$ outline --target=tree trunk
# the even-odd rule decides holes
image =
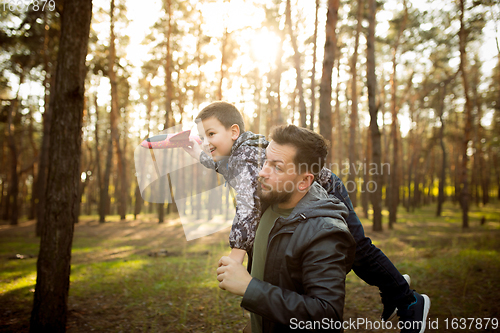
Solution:
[[[110,207],[109,186],[111,173],[113,153],[113,142],[112,137],[110,134],[107,141],[107,153],[104,173],[104,177],[102,185],[100,189],[99,212],[99,223],[105,223],[105,219],[106,215],[110,213]]]
[[[61,19],[61,38],[59,48],[55,83],[51,95],[51,104],[53,108],[53,114],[51,126],[49,157],[50,162],[47,183],[47,204],[45,214],[45,222],[42,226],[40,249],[37,264],[37,277],[33,307],[30,323],[30,332],[65,332],[66,328],[71,254],[74,225],[77,219],[76,213],[80,176],[81,136],[84,96],[84,88],[86,69],[85,65],[92,12],[92,2],[88,0],[66,1]]]
[[[29,117],[29,139],[31,147],[33,151],[33,157],[35,162],[34,162],[32,170],[32,176],[35,181],[38,178],[36,172],[37,168],[36,165],[39,158],[39,151],[35,142],[34,137],[34,125],[35,120],[34,120],[32,112],[32,108],[30,106],[28,115]],[[29,208],[28,215],[28,220],[32,220],[35,219],[36,213],[36,202],[34,192],[35,194],[35,186],[36,182],[33,182],[31,188],[31,195]]]
[[[377,84],[375,70],[375,38],[376,16],[376,0],[368,0],[369,6],[369,23],[367,41],[367,77],[368,99],[370,118],[370,132],[372,144],[372,160],[371,164],[375,166],[378,171],[373,175],[373,179],[375,186],[371,198],[373,209],[373,231],[382,231],[382,190],[381,157],[381,134],[377,123],[378,115],[378,107],[376,103],[377,91]]]
[[[15,141],[14,128],[14,120],[18,111],[19,103],[18,96],[11,102],[8,112],[7,129],[7,142],[10,152],[11,158],[10,163],[10,176],[7,199],[8,201],[8,207],[6,216],[10,221],[10,225],[18,225],[18,214],[19,216],[18,207],[19,179],[17,170],[18,164],[18,153]],[[23,79],[21,74],[20,85],[21,86]]]
[[[295,35],[293,32],[293,26],[291,18],[291,1],[287,0],[286,7],[286,25],[287,25],[294,53],[293,57],[296,71],[297,81],[297,86],[299,97],[299,103],[300,125],[302,127],[307,127],[306,120],[307,122],[306,114],[306,110],[304,98],[303,83],[302,79],[301,68],[300,53],[298,49],[297,40]]]
[[[118,127],[118,123],[121,117],[120,118],[118,103],[118,88],[115,68],[116,56],[115,42],[114,23],[114,0],[111,0],[110,9],[110,36],[109,59],[109,72],[108,72],[111,88],[111,107],[110,118],[111,134],[115,147],[117,156],[118,176],[121,190],[115,189],[115,195],[118,202],[118,207],[120,218],[124,221],[126,212],[126,196],[127,190],[125,190],[127,181],[126,180],[125,165],[126,163],[124,153],[120,145],[120,133]]]
[[[49,83],[52,88],[55,84],[55,77],[49,67],[49,53],[48,49],[49,37],[49,32],[46,12],[44,12],[44,24],[46,28],[44,34],[44,47],[43,52],[45,75],[43,85],[44,83],[44,102],[43,125],[43,135],[40,153],[40,158],[38,166],[38,176],[36,182],[35,190],[36,214],[37,219],[36,226],[36,236],[41,236],[41,227],[44,223],[46,199],[45,197],[48,167],[48,154],[50,138],[50,129],[52,109],[50,104]]]
[[[357,205],[357,200],[356,171],[356,163],[358,158],[357,153],[357,144],[356,139],[358,135],[357,133],[358,123],[358,97],[357,86],[358,82],[357,77],[357,69],[359,40],[361,32],[363,16],[364,2],[363,0],[358,0],[357,17],[357,24],[355,42],[353,53],[350,66],[351,72],[351,103],[352,101],[350,118],[349,163],[349,168],[348,183],[353,185],[351,193],[349,194],[353,205],[355,208]]]
[[[387,195],[390,199],[389,206],[389,228],[392,229],[397,220],[397,208],[399,204],[399,149],[398,130],[399,126],[397,117],[399,110],[397,98],[397,82],[396,78],[397,60],[397,54],[401,39],[401,37],[406,27],[407,16],[407,7],[406,0],[403,0],[405,10],[404,19],[400,26],[393,50],[391,81],[391,112],[392,116],[391,131],[391,136],[393,149],[392,164],[392,171],[390,174],[390,188],[388,188]]]
[[[223,95],[222,90],[223,81],[225,77],[226,63],[226,49],[227,43],[229,36],[227,25],[224,29],[224,33],[222,38],[221,53],[220,77],[217,95],[217,100],[222,100]]]
[[[316,88],[316,72],[317,50],[317,38],[318,24],[318,20],[319,0],[316,0],[315,13],[315,22],[313,40],[313,60],[311,74],[311,102],[310,121],[310,125],[309,127],[312,131],[314,128],[314,122],[316,103],[316,96],[315,92]]]
[[[101,155],[99,134],[99,115],[97,99],[97,92],[94,99],[95,117],[95,150],[97,173],[96,177],[97,181],[96,181],[100,199],[99,198],[98,210],[100,217],[100,222],[104,222],[105,216],[104,211],[101,206],[104,201],[101,197],[104,195],[103,186],[104,188],[104,183],[102,175],[101,162]]]
[[[322,75],[320,87],[320,101],[319,124],[320,133],[328,142],[332,142],[332,126],[331,128],[332,118],[331,98],[332,92],[332,72],[335,59],[335,49],[337,41],[337,37],[335,31],[338,19],[339,0],[328,0],[328,8],[326,26],[326,35]]]
[[[368,219],[369,217],[368,211],[369,209],[369,200],[370,194],[368,191],[368,182],[370,181],[370,177],[368,172],[367,167],[370,163],[370,157],[372,156],[371,149],[371,143],[370,134],[368,129],[365,136],[366,138],[366,148],[364,156],[367,156],[364,160],[363,171],[363,182],[361,187],[362,191],[361,196],[361,201],[363,212],[364,217]]]
[[[438,202],[437,207],[436,216],[441,216],[442,212],[442,207],[444,203],[445,199],[444,190],[444,186],[446,179],[446,163],[447,159],[446,150],[444,142],[444,121],[443,117],[444,111],[444,105],[446,94],[447,82],[445,82],[442,87],[440,107],[439,117],[441,124],[439,132],[439,138],[440,146],[442,154],[442,161],[439,180],[438,193]]]
[[[334,156],[339,166],[342,165],[342,160],[344,156],[344,136],[342,122],[342,116],[340,110],[340,84],[336,84],[335,95],[335,109],[334,116],[331,117],[332,121],[331,127],[335,129],[336,136],[332,136],[331,147],[331,161],[333,162]],[[339,83],[340,81],[340,54],[336,60],[336,67],[337,71],[336,82]],[[333,148],[336,144],[335,157],[334,152]],[[338,49],[336,46],[336,52]],[[335,137],[336,140],[332,139]]]
[[[460,60],[460,69],[462,76],[462,81],[465,97],[465,112],[466,118],[465,122],[462,149],[461,173],[460,180],[461,185],[460,200],[462,211],[462,228],[465,229],[469,227],[468,219],[469,203],[470,195],[469,191],[468,170],[468,144],[471,139],[472,121],[472,107],[469,95],[469,87],[467,79],[467,55],[466,51],[467,37],[468,33],[465,26],[464,17],[465,15],[464,0],[459,0],[460,12],[460,23],[459,38]]]

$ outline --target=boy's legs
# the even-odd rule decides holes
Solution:
[[[389,259],[380,249],[373,245],[371,239],[365,236],[363,227],[355,212],[349,208],[348,227],[356,242],[356,254],[354,263],[352,268],[356,275],[369,284],[379,287],[384,305],[389,306],[396,304],[409,296],[413,294],[407,282],[401,274]],[[393,311],[389,311],[389,316]]]
[[[385,254],[372,243],[371,239],[365,236],[363,227],[359,219],[353,209],[352,204],[348,196],[346,198],[335,195],[349,208],[349,215],[347,221],[348,227],[356,242],[356,251],[355,260],[352,268],[356,275],[369,284],[379,288],[384,302],[389,302],[396,303],[409,296],[413,293],[405,279]]]
[[[355,260],[352,268],[356,275],[369,284],[379,287],[384,307],[383,319],[387,319],[392,313],[394,309],[398,306],[404,310],[417,299],[421,304],[423,299],[426,303],[420,312],[416,311],[412,311],[413,318],[403,318],[403,312],[400,313],[400,320],[425,320],[430,306],[430,302],[427,296],[423,295],[424,297],[411,290],[406,280],[382,251],[371,243],[371,239],[365,236],[363,227],[352,206],[347,190],[342,182],[336,175],[332,173],[332,179],[333,183],[329,193],[332,194],[343,202],[349,210],[349,215],[347,219],[348,227],[356,242],[356,251]]]

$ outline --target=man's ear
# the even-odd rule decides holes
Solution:
[[[308,189],[312,184],[314,181],[314,175],[310,173],[307,172],[303,174],[302,179],[299,183],[298,185],[300,191],[304,191]]]
[[[235,124],[233,124],[230,129],[231,131],[231,139],[235,141],[237,140],[240,134],[240,130],[239,125]]]

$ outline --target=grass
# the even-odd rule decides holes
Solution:
[[[80,223],[76,225],[73,245],[71,283],[69,302],[68,332],[241,332],[248,319],[248,313],[240,310],[240,298],[219,289],[215,276],[215,267],[220,256],[228,253],[227,240],[228,230],[187,242],[180,221],[173,215],[163,224],[154,223],[154,216],[144,215],[135,220],[129,215],[124,222],[113,216],[106,224],[99,224],[95,216],[82,217]],[[400,271],[411,275],[413,288],[428,295],[432,301],[430,319],[439,321],[440,326],[437,332],[463,331],[444,328],[444,320],[455,318],[500,318],[500,289],[497,284],[500,273],[500,206],[497,202],[481,208],[473,207],[470,214],[470,228],[462,231],[460,210],[448,202],[441,217],[434,217],[435,206],[428,206],[410,213],[400,210],[398,221],[394,229],[376,233],[372,232],[370,222],[362,218],[366,233],[388,256]],[[18,227],[0,223],[0,332],[27,332],[36,276],[36,257],[19,260],[9,258],[17,254],[37,256],[39,239],[34,236],[34,221],[23,221]],[[344,320],[363,318],[377,322],[382,309],[377,288],[368,285],[350,272],[346,285],[347,291]],[[362,328],[346,332],[379,332],[381,330]],[[466,330],[470,332],[493,332],[491,325],[489,330]],[[487,217],[487,224],[480,226],[481,216]],[[163,255],[165,249],[168,256],[149,256],[155,253]]]

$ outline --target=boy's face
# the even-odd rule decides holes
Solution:
[[[220,121],[214,117],[209,117],[198,124],[198,130],[203,143],[204,150],[211,155],[212,159],[216,162],[230,155],[233,144],[239,136],[240,132],[238,125],[233,125],[227,130]]]

